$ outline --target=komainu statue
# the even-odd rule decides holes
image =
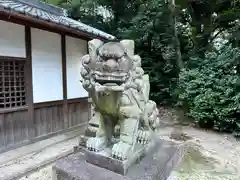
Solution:
[[[139,151],[139,147],[144,147],[149,143],[150,135],[158,129],[159,125],[158,111],[155,102],[149,100],[149,95],[150,87],[148,75],[145,75],[143,70],[141,67],[141,58],[137,55],[134,54],[134,41],[130,40],[123,40],[119,42],[111,42],[105,43],[97,39],[95,39],[88,42],[89,54],[82,57],[82,66],[81,73],[83,86],[89,93],[92,100],[95,112],[92,118],[99,123],[99,127],[95,137],[92,137],[87,140],[86,145],[89,150],[99,152],[108,147],[111,147],[111,157],[121,160],[126,160]],[[113,136],[115,125],[119,125],[120,129],[120,136],[117,141],[113,141]]]

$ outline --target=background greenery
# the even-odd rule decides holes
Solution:
[[[144,70],[150,75],[151,87],[151,98],[160,104],[165,105],[176,105],[180,106],[185,110],[186,114],[193,118],[196,123],[205,128],[212,128],[221,131],[233,132],[237,137],[240,131],[240,52],[239,47],[240,43],[240,2],[237,0],[201,0],[197,1],[193,0],[136,0],[44,0],[67,9],[70,17],[88,24],[114,35],[120,39],[125,38],[134,39],[136,44],[136,51],[142,58]]]

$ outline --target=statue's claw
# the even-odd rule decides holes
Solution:
[[[147,144],[149,141],[149,137],[150,135],[149,131],[142,131],[140,130],[138,131],[137,142],[143,145]]]
[[[95,137],[93,138],[89,138],[86,143],[86,145],[89,150],[98,152],[102,150],[107,146],[107,142],[105,138]]]
[[[130,145],[126,143],[120,141],[119,143],[114,144],[114,145],[112,149],[112,157],[113,157],[120,160],[124,160],[128,159],[129,155],[133,154],[132,153],[132,145]]]

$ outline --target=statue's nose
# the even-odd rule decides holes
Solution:
[[[117,70],[118,65],[116,61],[117,60],[111,59],[109,59],[103,63],[103,70],[108,72],[112,72]]]

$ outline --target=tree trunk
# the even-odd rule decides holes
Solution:
[[[180,41],[179,42],[176,26],[176,17],[174,13],[176,7],[175,6],[175,0],[168,0],[170,1],[169,4],[170,2],[170,7],[172,10],[172,12],[171,12],[173,15],[174,31],[175,47],[176,55],[176,59],[179,70],[183,69],[184,67],[184,63],[183,63],[181,54]]]

